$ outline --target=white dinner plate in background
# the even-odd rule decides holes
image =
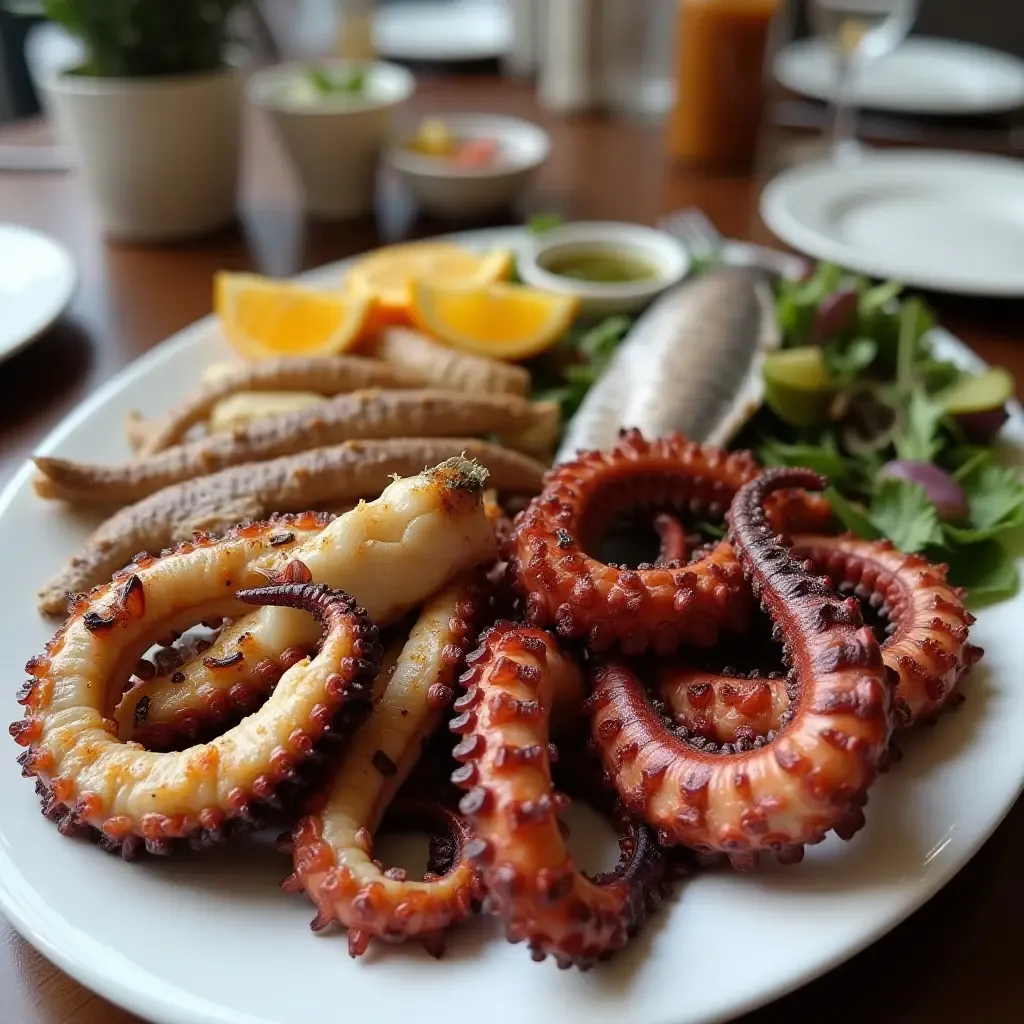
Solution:
[[[374,17],[374,44],[380,56],[392,60],[450,62],[500,58],[508,54],[512,40],[512,24],[506,5],[495,0],[449,0],[445,2],[422,4],[405,3],[380,7]]]
[[[75,263],[69,252],[50,237],[17,225],[0,224],[0,362],[14,354],[37,337],[59,317],[66,307],[74,291],[77,279]]]
[[[1008,158],[929,150],[865,150],[859,162],[840,165],[826,160],[787,169],[767,185],[761,196],[761,217],[782,241],[811,257],[833,261],[874,277],[899,279],[907,285],[944,292],[993,297],[1024,297],[1024,164]]]
[[[958,115],[994,113],[1024,106],[1024,62],[1011,54],[968,43],[928,37],[911,37],[892,53],[867,63],[851,84],[851,102],[860,107],[911,114]],[[791,43],[780,50],[774,59],[774,75],[781,84],[795,92],[828,102],[834,96],[836,77],[834,53],[826,40],[812,38]]]

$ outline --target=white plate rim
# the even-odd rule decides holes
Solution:
[[[432,5],[404,4],[380,8],[374,16],[374,42],[381,55],[396,60],[427,62],[462,63],[501,58],[507,54],[512,42],[511,18],[501,4],[466,0],[457,0],[456,3],[440,3]],[[476,32],[484,25],[494,38],[472,36],[454,39],[448,31],[432,31],[416,39],[401,28],[398,16],[409,12],[415,18],[414,27],[421,30],[424,24],[445,27],[453,17],[468,14],[477,21]]]
[[[34,244],[41,244],[48,248],[61,266],[60,286],[50,295],[50,300],[45,306],[41,304],[39,311],[30,327],[19,337],[13,338],[6,344],[0,343],[0,362],[9,359],[30,345],[58,320],[68,307],[77,289],[79,277],[77,264],[69,249],[51,236],[37,230],[5,221],[0,227],[5,232],[31,238]]]
[[[31,907],[13,887],[18,874],[0,841],[0,909],[17,931],[48,959],[86,987],[124,1009],[161,1024],[277,1024],[270,1020],[207,1003],[151,975],[146,969],[133,963],[131,977],[119,978],[113,970],[94,969],[85,957],[77,956],[58,938],[60,919],[31,887],[27,893],[38,898],[43,910]],[[685,1019],[691,1024],[717,1024],[763,1006],[809,983],[862,951],[904,921],[937,893],[968,863],[998,827],[1024,789],[1024,765],[1022,761],[1014,793],[1006,797],[956,857],[945,859],[894,913],[880,919],[840,949],[742,999],[721,1005],[716,1012]],[[214,324],[212,315],[190,324],[126,367],[65,417],[38,446],[37,452],[50,452],[111,398],[185,349],[198,343]],[[500,245],[520,245],[525,238],[523,229],[507,228],[462,232],[438,237],[482,249]],[[941,328],[934,332],[939,346],[970,369],[980,369],[986,364],[960,341]],[[33,468],[27,461],[0,492],[0,522],[25,486]],[[313,283],[338,276],[352,260],[347,258],[298,275],[297,280]],[[1012,423],[1018,435],[1024,437],[1024,412],[1017,401],[1010,403]],[[668,1016],[647,1019],[643,1024],[675,1024],[686,1011],[682,1008]],[[147,981],[182,997],[173,1001],[146,988]],[[1024,592],[1016,599],[1024,606]],[[579,1019],[566,1015],[566,1021]]]
[[[790,197],[808,187],[833,179],[833,192],[837,197],[856,188],[858,172],[911,170],[921,172],[949,169],[972,171],[979,174],[1011,174],[1019,179],[1024,189],[1024,163],[1007,156],[935,149],[907,150],[866,150],[861,163],[839,168],[827,158],[782,170],[763,187],[759,203],[759,213],[766,226],[783,242],[814,258],[840,263],[852,270],[883,279],[898,277],[904,284],[933,291],[992,298],[1024,298],[1024,277],[1016,284],[992,283],[971,274],[921,272],[898,274],[883,259],[863,255],[854,248],[819,231],[793,214],[787,206]]]
[[[1024,104],[1024,61],[1008,52],[966,41],[936,37],[913,35],[902,44],[900,49],[918,51],[920,57],[941,52],[945,58],[978,66],[996,64],[1009,75],[1015,74],[1019,80],[1016,89],[1007,88],[1001,98],[971,100],[967,97],[952,98],[950,94],[934,93],[932,100],[922,99],[916,101],[894,94],[868,102],[854,92],[854,100],[866,109],[896,113],[941,116],[993,114],[1013,110]],[[773,78],[792,92],[825,102],[832,102],[834,94],[832,87],[824,83],[810,83],[802,79],[795,67],[796,62],[826,50],[829,45],[823,40],[813,37],[790,42],[780,48],[773,59]]]

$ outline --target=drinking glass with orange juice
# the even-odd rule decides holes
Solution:
[[[783,0],[679,0],[676,55],[677,71],[677,95],[668,126],[668,147],[673,159],[725,169],[742,169],[753,163],[765,101],[764,58],[772,22]]]

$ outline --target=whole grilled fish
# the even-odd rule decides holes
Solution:
[[[766,274],[754,268],[728,267],[713,270],[666,293],[639,318],[618,349],[605,373],[589,392],[566,431],[555,462],[573,459],[579,450],[612,448],[621,429],[636,428],[651,439],[678,431],[690,440],[715,445],[726,445],[761,404],[763,396],[761,365],[766,354],[780,345],[780,334],[775,319],[773,298]]]

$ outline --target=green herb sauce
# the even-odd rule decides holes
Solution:
[[[612,250],[596,251],[561,255],[556,253],[544,260],[544,269],[558,276],[583,281],[598,283],[627,283],[655,279],[658,270],[650,264],[636,257]]]

